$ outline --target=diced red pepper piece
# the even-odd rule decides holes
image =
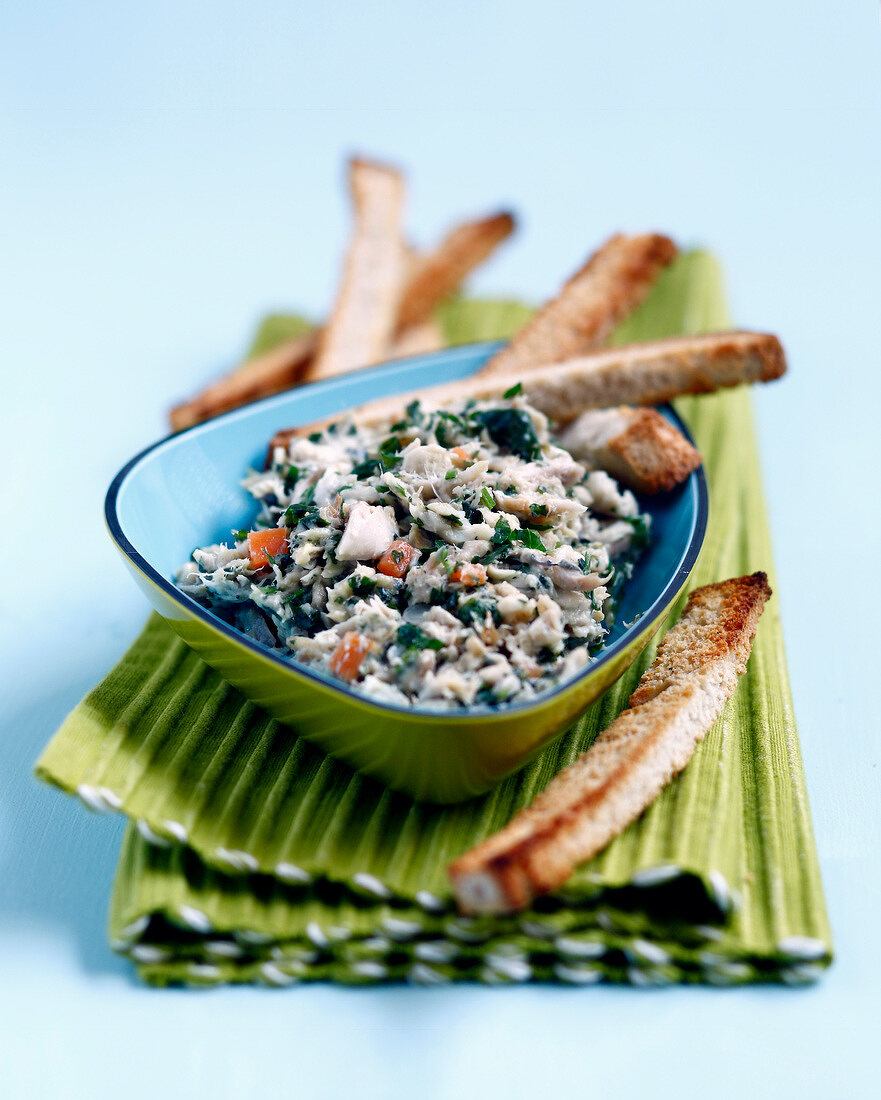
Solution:
[[[395,540],[379,559],[376,567],[377,571],[385,575],[400,578],[405,575],[417,554],[417,550],[409,543],[403,540]]]
[[[350,631],[344,634],[339,644],[330,659],[330,669],[334,674],[343,679],[351,681],[357,676],[362,662],[372,644],[371,639],[354,631]]]
[[[248,546],[251,566],[256,569],[261,568],[269,564],[269,555],[275,557],[287,551],[288,547],[288,536],[289,532],[287,528],[280,528],[276,529],[260,530],[251,532],[248,537]]]
[[[487,580],[487,573],[486,569],[482,564],[476,563],[463,563],[455,568],[450,577],[450,581],[459,583],[467,587],[476,587],[485,584]]]

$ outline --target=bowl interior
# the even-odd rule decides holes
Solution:
[[[229,539],[231,530],[248,526],[256,511],[255,502],[239,485],[248,467],[262,469],[268,441],[277,429],[330,414],[375,397],[397,393],[471,375],[499,345],[481,344],[405,360],[279,395],[164,440],[133,459],[117,476],[108,494],[106,512],[112,534],[133,563],[171,598],[225,631],[226,626],[177,590],[169,579],[196,547]],[[706,491],[701,470],[673,491],[641,501],[652,517],[652,538],[622,596],[617,621],[608,638],[604,655],[624,644],[627,627],[638,616],[643,618],[667,604],[689,573],[699,549],[706,518]],[[661,412],[684,430],[674,412],[668,408]]]

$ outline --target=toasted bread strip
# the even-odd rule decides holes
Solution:
[[[470,398],[478,400],[499,398],[512,383],[519,381],[526,399],[557,423],[566,424],[587,410],[622,404],[656,405],[683,394],[708,392],[746,382],[768,381],[779,377],[787,370],[784,351],[776,335],[741,332],[732,332],[670,339],[613,348],[549,366],[535,367],[512,378],[497,374],[478,374],[457,382],[447,383],[397,396],[376,399],[350,411],[352,417],[358,424],[369,425],[396,418],[409,402],[418,398],[427,409]],[[318,430],[341,418],[339,414],[306,425],[282,430],[271,441],[269,455],[275,446],[286,446],[291,438]]]
[[[350,163],[349,178],[355,214],[355,226],[346,257],[343,278],[332,314],[322,333],[317,354],[305,371],[304,382],[331,377],[376,362],[384,356],[396,327],[407,262],[402,233],[404,182],[402,175],[395,169],[355,157]]]
[[[578,864],[590,859],[642,813],[673,777],[686,766],[698,743],[722,711],[746,665],[759,616],[771,592],[763,572],[699,588],[691,594],[683,616],[662,642],[656,658],[630,699],[631,704],[572,765],[560,772],[528,808],[517,814],[507,826],[449,865],[449,873],[458,905],[463,912],[510,912],[526,907],[535,896],[560,887]]]
[[[434,251],[416,260],[407,280],[398,317],[398,332],[428,319],[436,305],[455,290],[472,270],[491,254],[499,244],[509,237],[515,228],[515,219],[511,213],[503,212],[482,219],[463,223],[453,228]]]
[[[609,240],[566,282],[558,295],[544,306],[483,368],[484,374],[499,373],[513,380],[524,369],[559,361],[600,348],[611,334],[615,326],[640,304],[661,270],[673,260],[677,251],[671,239],[658,234],[627,236],[619,234]]]
[[[179,431],[210,419],[223,413],[277,393],[287,391],[300,383],[317,349],[321,330],[317,329],[302,336],[292,338],[238,366],[232,371],[208,386],[193,398],[171,409],[168,416],[173,431]],[[445,346],[443,333],[432,320],[405,330],[396,338],[386,356],[391,359],[437,351]]]
[[[403,243],[404,259],[404,274],[405,288],[414,277],[420,268],[424,258],[420,250],[410,242],[405,240]],[[403,299],[400,307],[403,308]]]
[[[446,344],[442,332],[430,319],[431,310],[458,287],[463,279],[512,232],[515,222],[510,214],[503,213],[455,227],[430,254],[423,256],[410,246],[404,248],[404,284],[395,327],[396,334],[390,347],[383,351],[381,358],[395,358],[439,350]],[[316,353],[323,330],[319,329],[304,338],[290,340],[262,355],[239,365],[230,373],[207,387],[193,398],[171,409],[169,416],[173,430],[181,430],[248,403],[286,390],[306,380],[307,370]],[[428,318],[418,322],[411,319],[420,316]]]
[[[606,470],[629,488],[641,493],[652,494],[671,489],[700,465],[701,456],[691,443],[655,409],[623,407],[587,411],[565,429],[559,440],[562,446],[591,467]]]
[[[424,354],[441,350],[445,345],[444,334],[439,325],[433,320],[429,319],[420,323],[412,325],[402,331],[395,339],[387,353],[388,359],[393,359]]]
[[[251,402],[286,390],[297,384],[315,353],[318,343],[318,331],[314,331],[294,337],[254,358],[210,385],[193,398],[173,408],[168,415],[173,430],[179,431]]]

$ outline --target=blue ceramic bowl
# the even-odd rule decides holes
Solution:
[[[298,666],[240,634],[177,589],[170,578],[196,547],[228,539],[231,529],[248,528],[257,504],[239,485],[248,467],[262,468],[269,440],[278,429],[330,415],[375,397],[400,393],[473,374],[499,345],[486,343],[400,361],[278,395],[158,442],[131,460],[112,481],[104,506],[109,532],[149,601],[187,643],[241,691],[296,731],[356,768],[414,796],[444,802],[466,798],[485,790],[521,765],[561,732],[626,669],[648,642],[686,582],[701,547],[707,520],[707,491],[702,468],[673,491],[641,502],[652,515],[652,538],[623,594],[617,618],[604,649],[578,676],[534,700],[496,709],[480,706],[452,714],[372,702],[336,679]],[[665,407],[663,414],[685,432],[674,412]]]

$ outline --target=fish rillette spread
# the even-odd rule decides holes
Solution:
[[[648,537],[649,518],[604,470],[589,470],[552,441],[549,422],[513,388],[501,400],[462,403],[429,412],[414,401],[396,422],[365,428],[345,419],[274,450],[269,470],[251,475],[243,483],[261,507],[251,529],[234,532],[231,543],[197,549],[175,577],[180,589],[249,637],[301,665],[330,674],[378,702],[438,709],[506,705],[531,699],[584,669],[611,627],[615,597]]]

